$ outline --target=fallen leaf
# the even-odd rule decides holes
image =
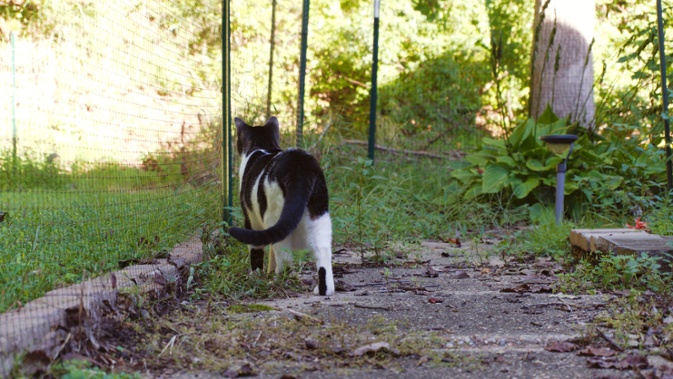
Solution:
[[[643,355],[630,354],[625,358],[621,361],[628,366],[624,368],[628,368],[633,369],[633,368],[644,369],[649,367],[649,364],[647,356]]]
[[[433,297],[429,297],[431,298],[428,298],[428,302],[432,304],[442,303],[444,300],[440,298]]]
[[[353,286],[347,283],[342,280],[336,280],[335,283],[335,291],[338,292],[350,292],[358,290]]]
[[[520,282],[524,284],[550,284],[554,282],[555,281],[549,278],[549,277],[537,275],[530,275],[523,278],[522,278]]]
[[[223,375],[224,377],[233,378],[244,377],[255,376],[256,374],[249,363],[246,363],[241,365],[228,368]]]
[[[510,287],[501,289],[500,292],[505,293],[517,293],[530,292],[530,286],[526,284],[521,284],[516,287]]]
[[[646,222],[643,221],[642,222],[640,217],[639,217],[635,219],[635,222],[633,226],[628,224],[628,223],[624,225],[627,227],[627,228],[637,230],[644,230],[648,229],[648,226]]]
[[[587,346],[586,348],[579,351],[577,355],[584,356],[607,357],[613,356],[618,353],[611,349],[592,346]]]
[[[318,342],[312,339],[308,338],[306,338],[304,342],[305,342],[305,345],[306,349],[310,350],[314,350],[318,348],[319,346]]]
[[[551,352],[563,352],[561,353],[571,352],[576,350],[579,349],[579,346],[573,343],[566,341],[556,341],[549,343],[546,347],[545,345],[544,349]]]
[[[416,364],[416,366],[420,366],[419,367],[428,362],[429,360],[427,356],[422,356],[418,361]]]
[[[425,276],[428,277],[435,278],[439,276],[439,272],[429,265],[427,265]]]
[[[448,278],[451,279],[463,279],[470,278],[469,274],[466,271],[462,270],[456,270],[448,275]]]
[[[618,357],[602,357],[588,358],[587,363],[591,368],[612,369],[617,369],[621,370],[630,369],[644,369],[649,367],[647,356],[631,354],[620,360]]]
[[[455,246],[460,247],[462,246],[459,238],[447,238],[445,242],[451,243],[457,245]]]
[[[368,344],[360,347],[354,350],[351,354],[351,356],[363,356],[367,354],[374,353],[381,351],[390,351],[390,345],[385,342],[373,342],[375,343]]]
[[[668,348],[661,351],[660,356],[670,361],[673,361],[673,349],[669,348]]]
[[[505,293],[519,293],[519,294],[528,292],[533,293],[552,293],[553,289],[549,286],[545,285],[535,286],[537,287],[532,287],[528,284],[524,283],[514,287],[509,287],[501,289],[500,292]]]

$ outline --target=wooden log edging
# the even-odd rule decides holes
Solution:
[[[456,150],[450,151],[448,155],[443,155],[425,151],[421,151],[402,149],[398,149],[387,147],[377,144],[375,146],[375,150],[386,152],[395,155],[401,155],[421,157],[434,159],[445,160],[458,160],[462,158],[464,154]],[[346,139],[341,142],[344,144],[365,146],[369,145],[367,141]]]
[[[185,268],[202,260],[202,244],[198,236],[194,236],[188,241],[175,246],[168,259],[157,259],[156,263],[130,266],[118,271],[106,274],[79,284],[51,291],[39,298],[28,303],[20,309],[12,310],[0,315],[0,377],[5,378],[11,374],[15,360],[19,356],[40,350],[51,359],[56,358],[65,343],[66,332],[73,323],[73,318],[78,319],[86,318],[95,324],[103,309],[116,306],[118,292],[133,289],[146,294],[163,288],[166,283],[175,282],[181,275]]]

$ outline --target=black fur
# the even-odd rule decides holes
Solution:
[[[320,267],[318,271],[318,287],[319,295],[324,296],[325,296],[327,291],[326,276],[326,271],[324,267]]]
[[[264,254],[264,250],[262,249],[251,249],[250,252],[251,267],[252,271],[254,271],[258,269],[261,271],[263,270]]]
[[[254,246],[263,246],[282,241],[296,229],[305,211],[308,210],[310,218],[315,219],[328,212],[328,193],[324,175],[317,160],[307,152],[297,149],[281,150],[278,120],[274,116],[263,126],[251,127],[239,118],[235,119],[237,130],[237,146],[239,154],[249,157],[241,180],[241,201],[245,217],[245,229],[235,227],[229,228],[229,234],[241,242]],[[262,218],[267,210],[267,201],[263,186],[265,180],[278,183],[285,199],[280,218],[274,226],[264,230],[251,230],[248,211],[252,209],[252,197],[256,195]],[[253,186],[260,176],[258,192],[253,194]]]

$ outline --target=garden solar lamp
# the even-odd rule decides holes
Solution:
[[[560,224],[563,215],[564,203],[565,174],[567,167],[567,161],[573,149],[574,143],[578,137],[577,135],[567,134],[561,135],[551,135],[541,136],[540,138],[553,153],[563,158],[562,162],[557,165],[557,175],[556,194],[555,207],[556,225]]]

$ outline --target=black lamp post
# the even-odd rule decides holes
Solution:
[[[567,134],[562,135],[551,135],[541,136],[540,138],[553,153],[563,157],[562,162],[557,165],[557,175],[556,196],[555,207],[556,225],[560,224],[563,215],[564,203],[565,174],[567,169],[567,160],[572,152],[574,144],[578,137],[577,135]]]

